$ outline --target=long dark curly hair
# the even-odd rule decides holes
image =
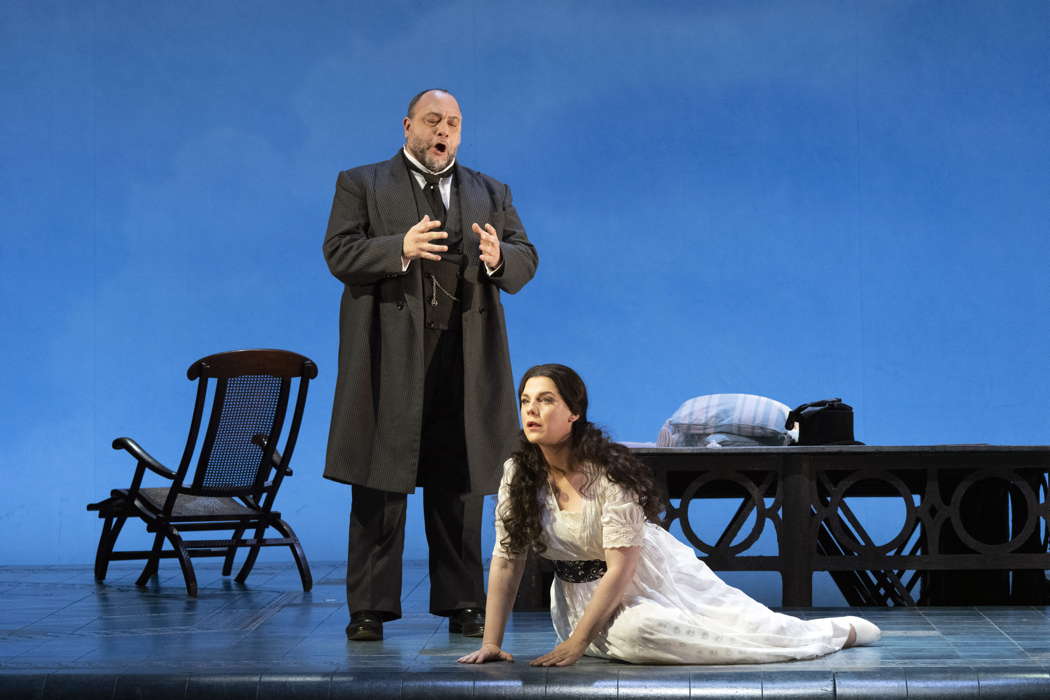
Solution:
[[[584,465],[595,467],[606,475],[609,480],[633,491],[648,520],[659,523],[661,500],[649,468],[631,455],[627,447],[612,441],[605,431],[587,419],[588,398],[585,384],[575,371],[561,364],[544,364],[532,367],[522,376],[518,389],[519,400],[528,380],[537,376],[551,379],[570,411],[578,417],[571,427],[570,440],[570,468],[575,469]],[[528,441],[522,431],[519,440],[519,446],[512,456],[516,467],[509,485],[509,500],[499,505],[507,534],[500,542],[507,552],[519,554],[531,551],[542,553],[546,548],[541,529],[542,490],[548,488],[548,465],[539,446]]]

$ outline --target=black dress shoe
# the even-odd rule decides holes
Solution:
[[[484,636],[485,625],[484,610],[469,608],[464,608],[453,612],[449,617],[449,633],[459,633],[467,637],[477,637],[479,638]]]
[[[378,641],[383,639],[383,625],[381,616],[377,613],[370,611],[360,611],[352,613],[350,622],[346,628],[347,639],[351,641]]]

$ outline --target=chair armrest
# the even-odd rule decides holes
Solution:
[[[114,440],[111,447],[116,450],[125,450],[135,458],[140,464],[144,465],[152,471],[169,479],[174,479],[177,474],[163,465],[142,448],[135,440],[127,437],[119,437]]]
[[[289,468],[285,467],[281,464],[283,459],[279,451],[275,448],[272,454],[271,461],[271,465],[274,469],[282,471],[287,476],[293,476],[293,471]],[[258,446],[260,449],[265,450],[268,442],[268,436],[264,434],[256,434],[251,438],[251,442]]]

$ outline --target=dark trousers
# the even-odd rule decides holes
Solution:
[[[370,610],[379,612],[386,621],[401,617],[402,561],[407,495],[353,486],[347,583],[347,596],[351,611]],[[483,608],[484,592],[480,551],[480,537],[483,496],[474,496],[428,486],[424,488],[424,520],[429,549],[430,598],[429,609],[432,614],[447,615],[459,608]]]
[[[429,549],[430,613],[444,616],[459,608],[483,608],[484,590],[480,548],[483,496],[471,495],[463,425],[463,372],[460,333],[427,329],[424,348],[427,371],[424,392],[423,425],[417,483],[422,486],[425,528]],[[351,612],[371,609],[389,621],[401,617],[400,601],[407,495],[354,486],[352,490],[347,579],[347,596]]]

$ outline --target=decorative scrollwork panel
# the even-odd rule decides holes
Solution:
[[[917,537],[922,541],[918,551],[927,556],[954,555],[964,553],[998,555],[1031,551],[1033,538],[1045,544],[1050,512],[1047,497],[1046,471],[1040,468],[931,469],[895,467],[891,469],[867,467],[858,469],[823,468],[815,471],[811,496],[815,530],[826,525],[846,555],[886,556],[901,555]],[[892,499],[904,513],[899,531],[886,542],[875,542],[850,508],[851,499],[872,498]],[[959,543],[965,546],[966,552],[960,552]],[[943,542],[950,535],[951,543]]]
[[[697,551],[720,563],[728,562],[751,549],[760,538],[767,527],[772,527],[778,538],[782,522],[780,515],[782,504],[781,482],[774,470],[750,471],[730,469],[711,469],[695,477],[685,486],[677,505],[673,504],[666,510],[665,527],[669,527],[674,520],[678,520],[685,538]],[[700,518],[710,518],[712,509],[708,507],[692,508],[709,499],[728,500],[739,505],[724,527],[715,527],[719,534],[711,542],[700,535],[700,523],[693,523],[693,514],[699,511]],[[711,531],[710,522],[704,522],[704,530]],[[745,527],[749,522],[751,528],[744,532]]]

